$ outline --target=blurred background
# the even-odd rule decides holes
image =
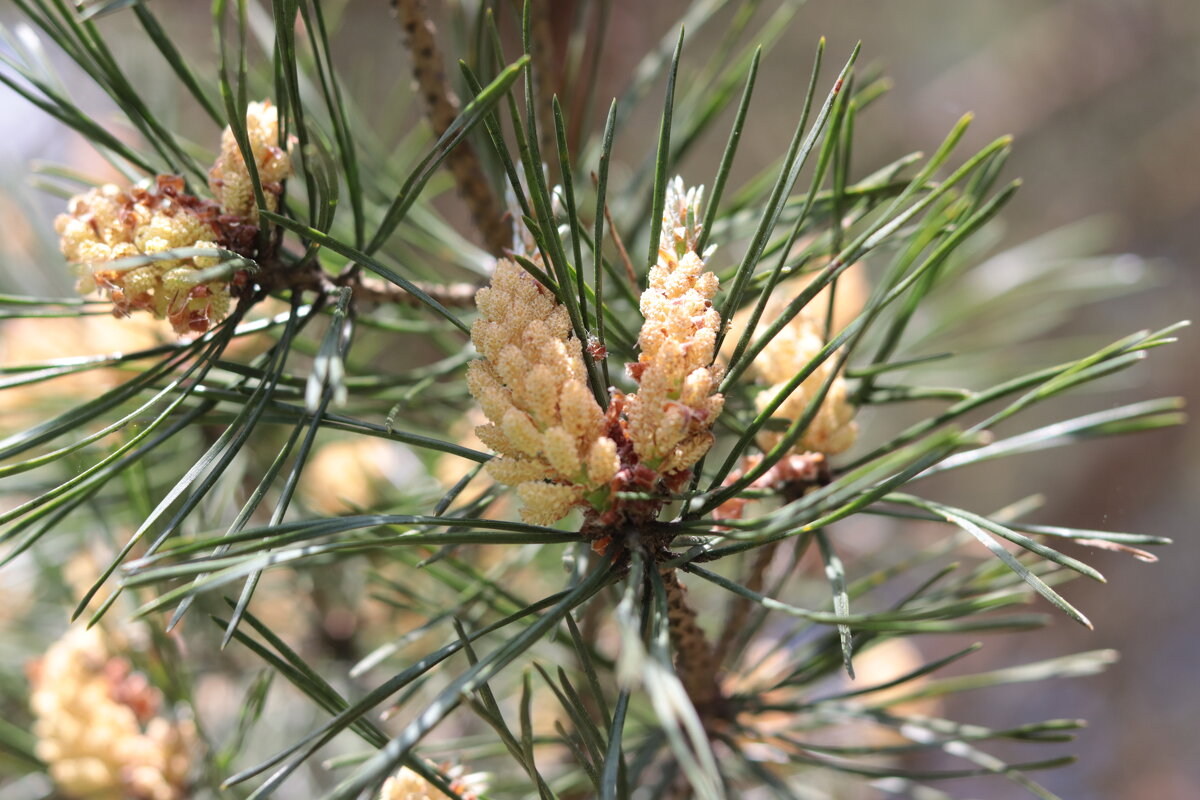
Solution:
[[[1200,303],[1200,12],[1194,0],[995,0],[953,4],[944,0],[809,0],[764,63],[732,185],[757,173],[784,150],[796,118],[815,42],[828,38],[827,65],[840,64],[858,39],[865,43],[860,63],[890,76],[895,86],[859,121],[854,170],[858,177],[910,151],[933,149],[963,112],[976,113],[962,152],[1009,132],[1016,137],[1007,175],[1024,177],[1025,186],[1004,212],[994,249],[1003,251],[1058,230],[1078,250],[1129,256],[1112,261],[1142,283],[1125,296],[1090,304],[1047,334],[1099,345],[1142,327],[1158,328],[1196,315]],[[1121,661],[1101,676],[964,694],[953,701],[950,717],[1002,728],[1034,718],[1085,716],[1091,724],[1074,747],[1079,764],[1039,776],[1051,790],[1073,800],[1200,797],[1200,687],[1195,665],[1200,662],[1200,551],[1192,532],[1200,513],[1200,439],[1194,425],[1035,455],[954,478],[970,485],[979,511],[1040,491],[1048,499],[1037,520],[1071,526],[1152,533],[1176,540],[1152,565],[1115,553],[1083,553],[1108,579],[1108,586],[1075,581],[1065,593],[1097,623],[1090,633],[1059,617],[1045,630],[989,640],[972,669],[1110,647],[1121,651]],[[63,201],[36,191],[27,180],[32,160],[66,163],[102,178],[109,177],[82,141],[7,89],[0,86],[0,222],[4,288],[33,294],[69,292],[70,283],[55,252],[52,222]],[[347,3],[337,58],[350,95],[388,101],[409,86],[407,60],[383,3]],[[1180,344],[1157,351],[1101,401],[1084,396],[1065,401],[1053,411],[1057,417],[1163,395],[1197,396],[1196,332],[1184,330]],[[600,98],[614,94],[643,53],[668,34],[687,2],[615,0]],[[155,0],[155,9],[174,30],[196,30],[179,44],[190,57],[212,60],[206,5],[184,0]],[[181,129],[201,118],[195,109],[177,107],[173,76],[155,69],[141,74],[148,102]],[[653,146],[657,123],[635,117],[619,137],[618,150],[635,162]],[[728,121],[681,169],[690,182],[708,182]],[[955,796],[997,799],[1028,796],[1009,783],[963,781],[944,786]],[[704,65],[706,45],[721,31],[719,18],[688,39],[680,79]],[[112,114],[97,94],[64,67],[65,84],[99,119]],[[103,24],[134,55],[145,47],[119,15]],[[11,25],[14,10],[0,7],[0,21]],[[207,127],[192,138],[212,139]]]

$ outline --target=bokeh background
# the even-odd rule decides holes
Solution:
[[[1013,246],[1064,227],[1102,252],[1127,255],[1142,283],[1127,295],[1085,307],[1051,334],[1100,344],[1142,327],[1161,328],[1200,309],[1200,11],[1195,0],[894,0],[809,0],[764,64],[734,180],[753,175],[786,148],[816,39],[827,36],[829,64],[840,62],[859,38],[864,44],[862,61],[892,77],[894,88],[859,121],[855,163],[860,175],[909,151],[932,149],[963,112],[977,115],[962,150],[1010,132],[1017,138],[1007,174],[1024,177],[1025,186],[1005,211],[996,247]],[[1085,553],[1108,578],[1108,586],[1073,582],[1067,595],[1098,623],[1093,633],[1060,619],[1043,631],[990,641],[972,667],[1030,661],[1082,650],[1116,647],[1123,658],[1103,676],[1027,685],[962,695],[949,714],[999,728],[1034,718],[1086,716],[1092,723],[1075,746],[1079,764],[1041,777],[1049,788],[1073,800],[1200,797],[1200,687],[1196,667],[1200,660],[1200,551],[1193,532],[1200,515],[1200,437],[1192,426],[1035,455],[967,476],[981,509],[1037,491],[1049,498],[1038,519],[1065,525],[1153,533],[1176,540],[1154,566],[1114,553]],[[33,294],[67,292],[70,283],[54,253],[52,221],[62,202],[37,191],[28,178],[31,161],[61,162],[102,175],[100,165],[81,140],[0,86],[0,230],[5,286]],[[350,94],[390,102],[409,84],[406,59],[383,3],[348,3],[337,56]],[[687,4],[676,0],[615,0],[600,96],[612,95],[640,56],[666,34]],[[1114,405],[1159,395],[1197,396],[1196,332],[1183,331],[1181,344],[1158,351],[1103,403]],[[185,0],[155,0],[156,11],[176,30],[195,30],[180,45],[191,57],[212,60],[206,4]],[[195,109],[181,106],[165,69],[139,74],[149,103],[182,128],[201,120]],[[1002,782],[960,782],[945,787],[956,796],[999,800],[1027,795]],[[649,115],[623,131],[619,147],[632,156],[651,149],[658,128]],[[688,39],[680,80],[704,63],[705,49],[721,26],[720,18]],[[718,123],[713,141],[688,158],[694,181],[707,180],[727,127]],[[65,68],[64,82],[101,120],[111,113],[94,90]],[[118,15],[104,25],[133,57],[147,47]],[[1100,409],[1087,397],[1077,400],[1077,412]],[[0,21],[11,24],[15,10],[0,4]]]

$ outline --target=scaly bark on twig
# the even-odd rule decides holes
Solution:
[[[424,0],[393,0],[393,7],[403,29],[406,43],[412,56],[414,76],[435,134],[440,137],[459,115],[460,104],[447,79],[433,26]],[[494,255],[502,255],[511,245],[510,225],[503,205],[487,179],[477,155],[469,142],[462,141],[448,153],[446,163],[453,176],[459,193],[468,207],[475,225],[482,234],[486,248]]]
[[[717,667],[712,648],[697,621],[697,614],[687,600],[686,589],[679,580],[676,569],[672,568],[660,573],[666,592],[668,607],[668,621],[670,638],[674,649],[676,670],[684,687],[705,724],[713,717],[720,703],[720,693],[717,681]]]
[[[554,0],[530,0],[530,48],[534,66],[533,75],[535,102],[539,132],[539,146],[543,160],[550,164],[557,164],[557,139],[554,126],[553,101],[557,71],[554,34],[551,16],[551,5]]]
[[[267,259],[259,265],[263,268],[253,279],[268,293],[286,290],[326,293],[336,288],[346,286],[352,289],[352,302],[379,305],[392,304],[417,307],[424,303],[421,299],[404,288],[381,278],[363,275],[360,269],[348,270],[337,276],[327,274],[314,262],[306,268],[296,269],[280,264],[276,259]],[[447,308],[466,308],[474,305],[474,296],[479,287],[472,282],[458,282],[446,284],[412,281],[413,285]]]

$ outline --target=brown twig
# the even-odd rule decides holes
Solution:
[[[417,307],[424,303],[420,298],[402,287],[378,277],[363,275],[359,269],[350,269],[337,276],[328,275],[314,262],[298,268],[282,264],[273,258],[260,263],[261,270],[252,278],[266,294],[285,290],[304,291],[326,294],[340,287],[349,287],[352,291],[352,301],[356,304],[384,305],[389,304]],[[412,280],[413,285],[447,308],[465,308],[473,306],[475,294],[480,286],[469,282],[442,284]]]
[[[585,38],[583,53],[579,57],[579,64],[574,85],[570,88],[570,96],[579,100],[571,105],[568,123],[568,138],[573,151],[578,149],[590,126],[590,120],[596,104],[594,102],[599,82],[598,78],[604,51],[604,41],[611,11],[611,3],[592,3],[583,7],[580,13],[594,12],[592,21],[586,24],[589,32]]]
[[[686,589],[679,580],[676,568],[671,568],[660,572],[667,595],[669,635],[675,652],[675,665],[676,671],[706,730],[711,732],[713,723],[723,718],[723,700],[717,678],[719,664],[705,634],[698,624],[696,612],[687,599]],[[694,796],[693,787],[681,769],[663,794],[664,800],[686,800]]]
[[[614,222],[608,206],[605,202],[604,211],[608,231],[617,249],[631,287],[636,294],[638,290],[638,281],[630,258]],[[598,190],[599,180],[596,172],[591,172],[592,185]],[[598,241],[597,248],[602,245]]]
[[[721,697],[717,679],[717,663],[713,656],[713,651],[703,631],[697,623],[697,614],[687,600],[686,589],[679,580],[676,569],[670,568],[660,573],[667,595],[669,635],[675,652],[676,670],[687,693],[706,725],[719,714]]]
[[[354,300],[371,304],[395,304],[415,307],[424,304],[420,298],[401,287],[379,278],[364,277],[351,284]],[[468,282],[441,284],[413,281],[412,284],[447,308],[468,308],[473,306],[475,294],[480,287],[476,284]]]
[[[743,629],[752,607],[752,600],[738,594],[731,602],[728,609],[725,623],[715,649],[713,658],[718,665],[723,664],[728,656],[730,648]],[[765,573],[773,559],[778,545],[778,542],[759,547],[748,574],[743,582],[744,586],[751,591],[761,593],[765,582]]]
[[[414,76],[419,90],[426,104],[428,116],[436,136],[442,136],[458,116],[460,104],[447,79],[436,39],[436,32],[428,13],[425,0],[393,0],[392,5],[404,31],[406,44],[412,56]],[[459,193],[468,207],[475,225],[482,235],[487,249],[494,255],[500,256],[511,243],[510,226],[503,206],[485,175],[476,152],[467,141],[462,141],[447,154],[446,163],[453,176]]]
[[[822,453],[806,452],[799,454],[790,454],[749,485],[754,489],[766,489],[776,492],[784,502],[792,502],[817,487],[828,483],[831,478],[826,457]],[[718,665],[724,664],[730,649],[742,633],[752,606],[751,600],[739,595],[731,602],[721,636],[717,644],[714,657]],[[765,574],[778,548],[778,542],[760,547],[743,585],[755,592],[762,592]],[[720,506],[714,513],[716,520],[741,518],[748,499],[736,496]],[[743,464],[726,478],[724,486],[735,482],[761,462],[761,456],[750,456],[744,460]]]
[[[610,235],[617,249],[632,289],[637,293],[638,287],[638,280],[630,258],[619,233],[615,225],[607,203],[605,203],[604,212]]]
[[[557,139],[554,126],[553,99],[555,92],[555,82],[554,77],[557,73],[555,41],[551,17],[552,0],[530,0],[530,48],[534,66],[532,71],[539,135],[539,144],[543,160],[549,163],[557,163],[557,158],[551,158],[551,154],[557,153]]]

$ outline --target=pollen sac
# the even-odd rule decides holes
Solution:
[[[823,337],[828,306],[828,289],[819,293],[796,314],[764,348],[751,365],[747,374],[766,387],[754,399],[760,413],[769,406],[792,378],[809,364],[826,345]],[[790,451],[797,454],[807,452],[831,455],[845,451],[853,445],[857,436],[854,406],[849,402],[845,381],[839,373],[833,380],[814,417]],[[821,363],[779,406],[771,418],[790,421],[800,417],[835,368],[835,357],[831,356]],[[841,277],[834,307],[834,326],[843,327],[859,312],[866,291],[859,271],[851,269]],[[763,322],[776,319],[783,311],[793,293],[778,291],[764,309]],[[779,431],[762,429],[757,436],[758,445],[765,451],[772,450],[785,435]],[[803,287],[802,282],[792,286],[797,294]]]
[[[56,219],[62,253],[76,265],[79,277],[77,290],[84,295],[98,290],[111,299],[115,316],[128,316],[135,311],[148,311],[157,318],[169,320],[177,334],[201,334],[226,317],[231,305],[231,284],[241,287],[247,274],[242,270],[216,280],[201,273],[220,264],[217,247],[252,259],[256,254],[259,226],[252,181],[233,132],[227,127],[222,137],[220,154],[209,173],[209,186],[216,200],[207,200],[185,193],[181,176],[159,175],[151,188],[106,185],[71,199],[67,212]],[[268,210],[277,209],[283,181],[291,172],[291,163],[287,151],[280,145],[278,111],[268,100],[248,105],[246,124],[248,139]],[[179,258],[155,255],[183,248],[213,249],[213,255],[191,255]]]
[[[567,310],[554,295],[514,262],[504,259],[498,262],[490,284],[475,295],[479,315],[472,328],[472,341],[483,358],[470,364],[467,375],[468,387],[490,422],[476,429],[479,439],[499,454],[486,467],[496,481],[517,487],[524,519],[533,524],[552,524],[575,507],[599,502],[620,466],[616,444],[606,436],[606,416],[589,389],[581,344],[572,334]]]
[[[650,270],[648,286],[639,299],[644,322],[639,335],[640,359],[628,369],[640,387],[629,397],[626,412],[629,436],[640,462],[664,475],[686,471],[705,454],[713,442],[712,427],[723,407],[724,397],[716,391],[723,373],[720,365],[714,362],[714,348],[722,320],[710,301],[718,289],[718,277],[706,270],[705,255],[695,252],[700,231],[701,188],[685,189],[680,177],[668,184],[658,260]]]
[[[409,767],[402,767],[385,781],[376,800],[439,800],[446,796],[443,791]],[[450,787],[462,800],[476,800],[486,789],[486,775],[482,773],[466,774],[462,766],[445,763],[438,766],[449,779]]]
[[[282,183],[292,171],[289,154],[279,139],[278,109],[268,100],[248,103],[246,115],[246,132],[268,211],[276,211],[283,188]],[[259,218],[251,177],[232,129],[227,126],[222,135],[220,153],[209,174],[209,186],[224,215],[255,222]]]
[[[36,755],[45,762],[61,795],[71,798],[137,798],[141,800],[181,800],[187,796],[187,777],[197,756],[198,743],[194,727],[189,721],[174,721],[160,714],[161,695],[142,675],[132,672],[127,661],[111,652],[109,640],[99,627],[88,629],[81,626],[73,628],[30,667],[31,704],[35,717]]]
[[[226,316],[232,301],[227,280],[201,281],[202,271],[221,262],[215,251],[221,238],[216,225],[218,211],[213,203],[184,193],[182,177],[161,175],[151,188],[134,187],[127,190],[108,184],[71,199],[67,213],[59,216],[55,223],[63,255],[77,266],[77,290],[84,295],[100,290],[112,301],[114,316],[127,316],[135,311],[146,310],[159,319],[169,319],[177,334],[202,333]],[[138,256],[151,256],[182,248],[214,249],[213,256],[165,257],[130,266],[112,263]]]

